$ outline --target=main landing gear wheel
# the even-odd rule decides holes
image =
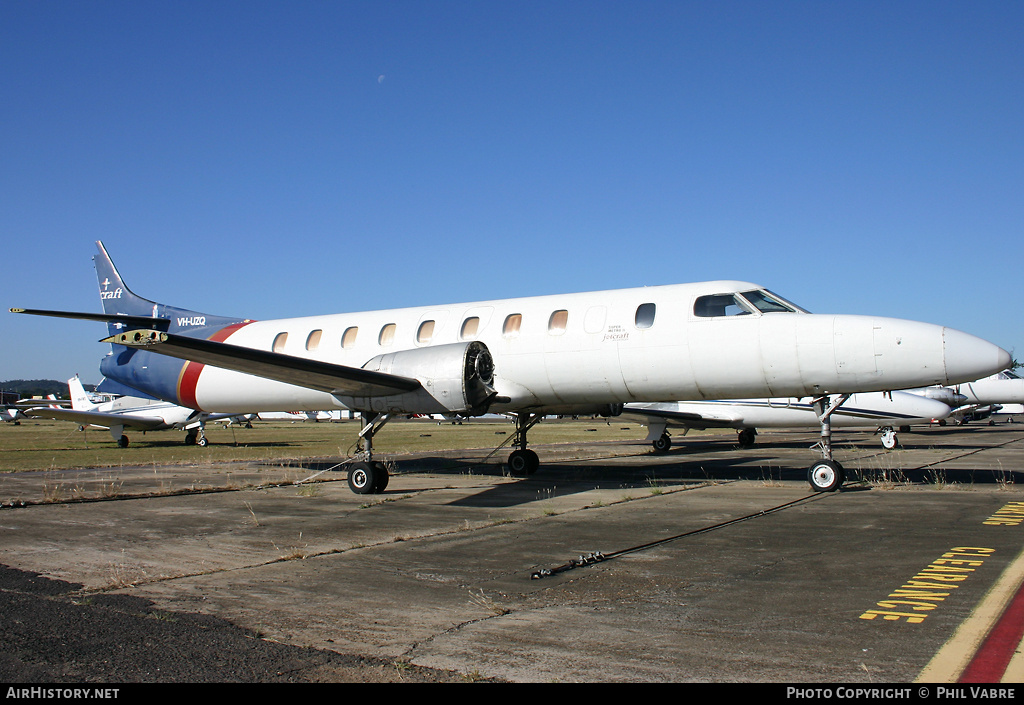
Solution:
[[[743,429],[738,432],[738,445],[742,448],[750,448],[754,446],[756,441],[756,429]]]
[[[671,438],[668,433],[664,433],[657,439],[652,442],[652,446],[656,452],[667,452],[671,447],[672,443]]]
[[[357,494],[378,494],[383,492],[387,486],[389,479],[389,473],[382,462],[356,462],[351,468],[348,475],[348,483],[351,490]]]
[[[117,441],[117,445],[121,448],[127,448],[129,445],[129,438],[125,435],[121,435]]]
[[[534,474],[539,468],[539,456],[527,447],[527,433],[530,428],[542,419],[544,415],[521,412],[515,415],[516,428],[514,440],[517,449],[511,452],[507,461],[510,473],[513,477],[524,477]]]
[[[508,465],[512,475],[518,477],[528,476],[534,474],[539,467],[539,458],[535,451],[528,449],[517,449],[511,453],[508,459]]]
[[[838,490],[845,480],[845,472],[841,464],[832,460],[823,459],[816,462],[808,469],[808,480],[814,490],[818,492],[830,492]]]

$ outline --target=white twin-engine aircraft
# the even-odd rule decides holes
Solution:
[[[514,475],[530,474],[539,467],[538,456],[527,445],[527,432],[544,414],[619,414],[624,403],[759,397],[811,397],[822,428],[822,459],[809,467],[809,482],[818,491],[837,490],[844,480],[843,466],[832,460],[829,416],[853,393],[972,381],[1008,367],[1010,354],[987,341],[943,326],[874,316],[811,314],[754,283],[721,281],[259,321],[214,316],[162,305],[136,296],[125,286],[101,243],[96,265],[104,314],[11,309],[22,312],[108,322],[112,349],[99,368],[107,380],[199,411],[231,413],[349,408],[362,414],[362,459],[352,465],[347,480],[355,493],[381,493],[389,480],[383,463],[373,460],[372,438],[394,414],[512,414],[516,420],[515,448],[507,462]]]

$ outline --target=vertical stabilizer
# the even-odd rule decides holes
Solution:
[[[96,271],[100,297],[104,314],[139,316],[166,319],[168,322],[166,330],[173,332],[184,332],[197,330],[209,327],[214,329],[246,320],[235,317],[217,316],[161,304],[138,296],[128,288],[113,263],[101,241],[96,241],[99,253],[93,257]],[[122,330],[122,324],[110,321],[108,328],[110,335],[115,335]]]
[[[100,253],[93,258],[97,276],[100,297],[104,313],[157,317],[158,304],[138,296],[131,291],[125,284],[110,258],[101,241],[95,242]]]
[[[68,380],[69,391],[73,410],[80,411],[92,410],[95,406],[91,401],[82,384],[77,374],[76,376]]]

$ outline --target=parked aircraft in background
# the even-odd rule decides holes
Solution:
[[[994,414],[1020,413],[1019,408],[1024,402],[1024,380],[1011,370],[1004,370],[994,375],[972,382],[956,385],[955,392],[963,397],[963,401],[952,411],[951,416],[960,423],[987,418]]]
[[[515,445],[507,463],[514,474],[530,474],[539,467],[538,455],[526,444],[528,430],[547,414],[619,414],[625,402],[760,397],[811,397],[822,428],[822,458],[808,469],[808,479],[816,491],[837,490],[844,480],[843,467],[832,459],[830,418],[851,394],[969,381],[1008,367],[1009,353],[979,338],[943,326],[874,316],[812,314],[752,282],[720,281],[259,321],[210,315],[163,305],[137,296],[127,288],[101,244],[96,265],[104,314],[16,309],[12,311],[108,322],[111,350],[99,368],[106,378],[182,406],[214,412],[352,409],[363,416],[361,460],[350,467],[348,483],[356,493],[382,492],[389,478],[383,463],[373,458],[372,439],[394,414],[458,414],[511,413],[516,419]]]
[[[20,425],[21,418],[25,418],[24,410],[44,406],[58,408],[66,405],[66,402],[57,399],[53,393],[44,398],[30,399],[23,399],[10,403],[5,403],[0,409],[0,421]]]
[[[672,446],[668,428],[694,429],[733,428],[738,430],[738,444],[743,447],[753,446],[758,428],[819,427],[819,421],[810,399],[786,398],[721,400],[660,403],[631,403],[625,405],[623,413],[643,419],[649,431],[647,438],[657,451],[666,451]],[[830,417],[833,428],[872,427],[880,429],[882,446],[888,449],[896,447],[898,440],[895,429],[914,424],[925,424],[949,416],[950,408],[942,402],[909,393],[896,391],[889,393],[876,392],[854,394]]]
[[[260,420],[281,420],[305,422],[305,421],[322,422],[340,421],[350,417],[350,413],[346,411],[299,411],[283,412],[279,411],[267,412],[261,412],[257,415]]]
[[[949,387],[939,386],[931,386],[906,390],[911,393],[942,401],[951,407],[949,418],[960,424],[964,424],[973,420],[981,420],[997,413],[1021,413],[1024,408],[1024,380],[1009,368],[993,375],[978,380]]]
[[[212,415],[156,399],[124,396],[102,403],[95,403],[91,401],[77,375],[68,380],[72,409],[48,406],[25,409],[24,416],[32,418],[47,418],[73,422],[81,425],[108,429],[120,447],[127,447],[130,441],[124,433],[125,428],[147,431],[173,429],[183,429],[187,431],[185,441],[187,445],[206,445],[205,424],[208,420],[234,416],[230,414]]]

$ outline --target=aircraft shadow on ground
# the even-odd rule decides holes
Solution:
[[[472,496],[461,498],[450,504],[457,506],[495,507],[509,506],[596,490],[621,490],[633,492],[655,492],[660,488],[674,488],[745,479],[754,480],[771,480],[763,468],[745,466],[753,458],[724,458],[714,461],[714,469],[710,470],[699,461],[686,462],[667,456],[639,465],[604,465],[589,461],[585,463],[555,462],[544,464],[542,455],[542,465],[534,475],[487,488]],[[426,462],[434,459],[425,458],[410,462],[396,474],[471,475],[483,477],[508,477],[504,464],[482,465],[478,462],[442,458],[439,463]],[[775,479],[795,479],[806,476],[806,470],[776,469],[771,472]]]
[[[542,445],[536,447],[541,457],[541,466],[537,473],[513,483],[503,483],[451,503],[463,506],[510,506],[594,490],[610,489],[655,491],[659,487],[695,486],[709,482],[756,481],[767,483],[784,481],[807,483],[807,469],[820,455],[813,447],[817,439],[816,434],[763,434],[753,448],[741,449],[730,435],[677,439],[675,446],[665,453],[654,453],[645,441],[636,441],[636,456],[643,462],[589,460],[574,462],[548,458]],[[1004,484],[1009,485],[1024,483],[1024,471],[933,467],[898,468],[900,461],[894,460],[891,466],[871,458],[885,458],[889,451],[882,449],[876,436],[869,432],[835,433],[835,458],[847,468],[846,491],[887,484],[934,485]],[[510,477],[501,452],[462,458],[451,453],[400,459],[393,473],[396,479],[403,475],[428,474],[440,476]],[[936,437],[942,439],[941,449],[956,452],[968,452],[989,446],[964,427],[935,427],[923,431],[900,434],[902,449],[934,449]],[[313,470],[347,471],[346,465],[334,458],[315,462],[303,461],[303,465]],[[779,458],[779,450],[802,451],[796,458]],[[402,492],[400,482],[393,481],[386,493]]]
[[[382,668],[392,662],[262,639],[259,633],[206,613],[163,610],[147,598],[118,593],[80,594],[83,586],[0,564],[0,613],[5,617],[4,646],[0,655],[0,681],[11,683],[105,683],[165,682],[212,683],[245,682],[306,682],[305,673],[320,674],[366,666]]]
[[[659,487],[694,486],[710,482],[755,481],[769,485],[773,482],[791,482],[806,483],[808,467],[818,456],[817,451],[808,451],[805,464],[794,465],[771,453],[771,446],[760,449],[748,449],[741,456],[708,458],[687,456],[699,451],[675,450],[646,459],[642,465],[556,462],[542,465],[536,474],[513,483],[489,488],[474,496],[461,499],[452,504],[479,506],[507,506],[545,498],[565,496],[594,489],[653,490]],[[894,484],[925,485],[1012,485],[1024,483],[1024,470],[931,467],[883,469],[853,457],[844,458],[841,449],[836,456],[847,470],[847,482],[844,491]],[[508,476],[503,463],[485,465],[472,461],[460,461],[449,458],[421,458],[401,465],[397,474],[427,472],[440,475]],[[883,452],[880,448],[852,446],[847,452],[853,453],[865,450]],[[809,448],[805,443],[794,443],[791,447],[800,450]],[[971,450],[971,446],[945,446],[955,450]]]

